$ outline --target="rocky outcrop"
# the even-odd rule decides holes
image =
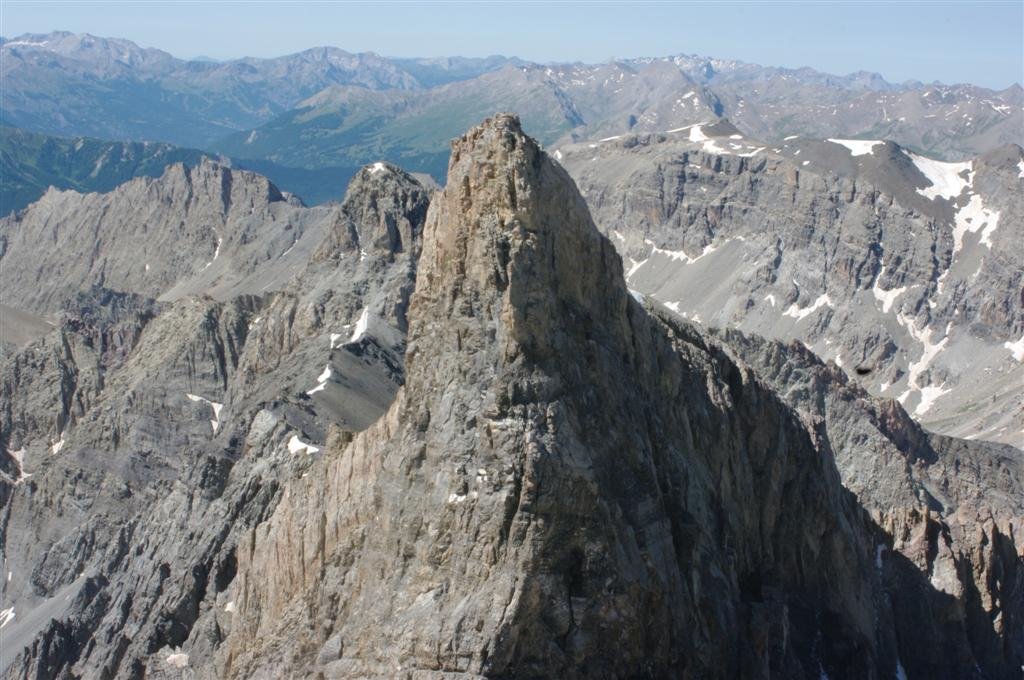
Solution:
[[[1019,556],[1014,540],[1019,468],[994,449],[927,435],[894,403],[873,402],[839,372],[800,350],[741,336],[715,336],[656,308],[626,288],[620,255],[597,230],[571,178],[522,131],[516,117],[499,114],[454,142],[447,189],[434,197],[393,165],[361,170],[303,270],[275,295],[138,304],[126,299],[78,330],[102,341],[105,371],[58,453],[24,457],[29,479],[10,483],[4,539],[4,558],[18,554],[14,620],[3,631],[22,651],[6,670],[8,677],[200,678],[513,677],[1013,677],[1021,663]],[[175,422],[188,437],[156,452],[144,447],[150,423]],[[123,430],[143,444],[115,449],[110,463],[89,450]],[[58,543],[28,524],[34,521],[52,532],[83,517]],[[68,460],[89,461],[106,476],[97,482]],[[132,482],[129,474],[147,464],[161,472]],[[133,334],[135,309],[156,314]],[[19,510],[32,503],[56,505],[52,514]]]
[[[892,399],[872,398],[856,380],[849,379],[837,366],[823,364],[809,349],[796,342],[785,345],[729,330],[715,332],[732,359],[749,365],[827,441],[844,484],[889,536],[876,550],[880,568],[894,563],[887,556],[890,551],[905,556],[934,589],[915,588],[895,600],[898,630],[910,636],[920,609],[935,611],[943,625],[963,627],[977,656],[987,657],[989,673],[997,677],[1012,677],[1016,666],[1003,660],[1004,646],[1016,651],[1018,657],[1024,649],[1024,550],[1019,541],[1024,532],[1024,462],[1013,446],[956,439],[926,432]],[[925,648],[915,644],[903,661],[908,667],[925,668],[936,661]]]
[[[873,394],[898,399],[914,417],[931,430],[958,437],[997,441],[1023,447],[1024,318],[1020,301],[1024,212],[1020,147],[1010,146],[965,163],[943,163],[919,156],[888,142],[865,140],[816,141],[796,138],[774,145],[747,138],[734,128],[723,123],[689,127],[671,134],[627,136],[597,144],[575,144],[555,151],[578,183],[599,225],[624,255],[630,286],[668,305],[673,311],[707,326],[735,328],[783,341],[800,340],[824,359],[832,359]]]
[[[444,677],[452,673],[478,677],[841,677],[894,676],[904,673],[901,655],[914,660],[910,672],[952,677],[1004,672],[1017,652],[993,659],[975,654],[963,628],[936,625],[904,637],[885,571],[876,566],[879,529],[841,486],[828,445],[756,377],[689,326],[652,317],[628,295],[614,247],[597,233],[570,179],[523,134],[515,117],[497,116],[454,143],[448,186],[431,206],[410,321],[405,384],[385,417],[350,441],[337,439],[304,478],[289,483],[273,516],[239,544],[237,578],[229,590],[235,605],[230,634],[213,672],[239,677]],[[931,588],[912,568],[892,568],[917,588]]]
[[[222,301],[243,294],[259,295],[282,288],[300,271],[336,216],[336,208],[304,208],[296,199],[284,195],[264,177],[205,160],[197,166],[170,165],[160,178],[138,177],[105,194],[88,194],[52,189],[23,212],[0,220],[0,237],[7,245],[0,253],[0,284],[15,307],[40,314],[56,313],[72,302],[78,292],[97,286],[169,301],[206,293]]]
[[[338,216],[323,227],[321,239],[335,239],[335,230],[358,237],[323,260],[311,261],[281,292],[260,296],[241,295],[222,302],[204,296],[159,303],[141,296],[96,289],[69,302],[58,329],[18,352],[0,367],[0,438],[8,455],[0,461],[3,510],[4,603],[15,614],[3,627],[5,649],[26,650],[19,658],[5,652],[2,661],[10,677],[135,677],[144,670],[155,676],[193,628],[214,636],[225,602],[217,600],[234,576],[237,538],[274,508],[282,479],[301,474],[321,449],[329,433],[363,428],[387,408],[402,381],[405,317],[428,195],[413,178],[390,166],[383,172],[368,168],[352,182],[348,201],[326,213]],[[123,210],[124,194],[107,198],[115,210]],[[399,229],[401,244],[386,237],[391,227]],[[310,261],[315,244],[303,254]]]

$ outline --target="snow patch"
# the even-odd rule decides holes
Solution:
[[[360,341],[367,331],[368,327],[369,316],[368,308],[364,307],[356,323],[355,328],[349,342],[356,342]]]
[[[1004,343],[1003,347],[1009,350],[1016,361],[1020,362],[1024,362],[1024,335],[1017,342],[1010,342],[1008,341]]]
[[[208,268],[218,259],[223,240],[220,236],[215,228],[213,228],[214,233],[217,238],[217,244],[214,255],[212,260],[206,263],[201,271],[204,271]]]
[[[236,611],[235,603],[234,601],[230,601],[225,605],[224,610],[225,612],[232,613]]]
[[[301,441],[297,435],[292,435],[287,444],[287,448],[291,454],[296,454],[302,452],[309,454],[317,453],[319,448],[305,442]]]
[[[15,618],[15,611],[13,607],[0,611],[0,628],[2,628]]]
[[[334,349],[338,340],[343,336],[338,333],[330,333],[330,349]]]
[[[920,389],[921,395],[920,401],[915,411],[915,415],[920,416],[927,412],[938,398],[951,390],[945,388],[945,382],[941,385],[937,386],[930,385]]]
[[[648,262],[648,257],[640,261],[635,261],[630,258],[631,266],[626,275],[627,280],[633,276],[638,270]]]
[[[907,152],[910,159],[932,185],[924,189],[917,189],[918,193],[927,198],[934,199],[938,197],[951,199],[960,195],[971,183],[970,174],[965,178],[961,176],[965,171],[971,173],[972,161],[950,163],[935,160]]]
[[[896,320],[905,327],[914,340],[921,343],[923,347],[921,357],[916,361],[909,364],[907,389],[898,399],[902,404],[914,389],[921,392],[921,400],[915,412],[918,416],[927,411],[941,395],[949,391],[944,388],[945,383],[938,386],[929,385],[921,386],[919,381],[921,376],[939,353],[943,350],[949,339],[948,334],[937,342],[932,341],[934,332],[926,326],[922,329],[918,329],[914,322],[898,311]]]
[[[827,141],[844,146],[850,150],[852,156],[856,156],[872,154],[875,147],[884,143],[880,140],[862,140],[840,139],[829,138]]]
[[[669,250],[660,248],[654,245],[652,241],[644,240],[647,244],[652,245],[652,254],[662,255],[674,260],[683,262],[685,264],[691,264],[716,251],[720,246],[713,243],[707,245],[699,255],[692,257],[682,250]],[[744,240],[738,237],[737,238],[727,239],[722,244],[735,240]]]
[[[21,482],[32,475],[29,474],[25,474],[23,468],[24,456],[27,450],[23,447],[18,450],[13,450],[9,448],[7,452],[17,464],[18,474],[15,480],[15,485]]]
[[[776,299],[774,295],[773,294],[769,294],[764,296],[764,300],[768,301],[771,305],[772,307],[776,307]]]
[[[48,44],[48,41],[33,41],[25,40],[23,41],[13,41],[5,42],[3,46],[5,47],[16,46],[21,46],[42,47]]]
[[[697,124],[689,127],[689,141],[694,142],[701,142],[708,141],[710,138],[703,133],[701,124]],[[684,128],[680,128],[679,130],[686,129]]]
[[[376,162],[370,167],[369,173],[372,175],[376,174],[382,171],[386,171],[388,170],[386,166],[383,162]]]
[[[186,653],[176,652],[166,656],[166,663],[171,666],[181,669],[187,667],[189,663],[189,657]]]
[[[62,432],[60,440],[56,442],[51,445],[51,454],[57,454],[61,450],[64,445],[65,441],[63,433]]]
[[[882,267],[873,285],[872,291],[876,300],[882,303],[882,309],[883,313],[888,313],[897,297],[901,295],[907,290],[906,286],[889,290],[880,289],[878,281],[882,278],[886,267]]]
[[[974,193],[967,204],[958,210],[955,216],[953,256],[962,248],[964,235],[968,232],[975,233],[981,231],[980,243],[990,248],[992,247],[991,237],[997,228],[1000,215],[998,211],[992,210],[985,207],[980,196]]]
[[[202,402],[208,404],[213,409],[214,417],[210,422],[214,433],[216,433],[220,424],[220,419],[219,414],[224,404],[212,401],[200,396],[188,393],[185,396],[193,402]]]
[[[326,364],[324,370],[317,378],[318,384],[313,388],[305,393],[308,395],[312,395],[325,389],[327,382],[331,377],[332,371],[330,364]]]
[[[821,294],[810,306],[803,308],[799,307],[795,302],[789,308],[783,312],[783,316],[787,316],[801,320],[814,312],[822,306],[827,306],[832,307],[834,306],[830,298],[827,294]]]

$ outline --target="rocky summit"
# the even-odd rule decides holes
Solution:
[[[3,269],[37,281],[11,298],[18,313],[42,319],[27,337],[8,338],[0,375],[4,571],[1,663],[8,678],[1001,678],[1018,678],[1024,658],[1023,472],[1017,448],[928,433],[893,399],[878,396],[803,346],[741,331],[705,329],[629,287],[617,246],[599,231],[571,176],[523,131],[517,116],[499,113],[453,142],[446,187],[435,194],[397,167],[381,161],[357,172],[342,204],[308,209],[257,176],[206,163],[136,180],[105,196],[56,193],[0,225]],[[71,244],[85,228],[132,249],[108,248],[85,262],[53,249],[41,263],[28,256],[45,241]]]

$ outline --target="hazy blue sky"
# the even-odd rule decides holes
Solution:
[[[915,80],[972,83],[997,88],[1024,80],[1024,0],[1001,2],[859,2],[855,3],[675,2],[622,3],[616,2],[425,3],[261,2],[60,2],[5,0],[0,5],[0,33],[7,36],[58,29],[128,38],[144,46],[158,47],[181,57],[277,56],[317,45],[333,45],[352,51],[372,51],[391,56],[422,56],[507,54],[538,61],[604,61],[610,58],[691,53],[787,67],[809,66],[841,75],[859,69],[879,72],[891,81]]]

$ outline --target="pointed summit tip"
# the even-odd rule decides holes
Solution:
[[[619,326],[627,295],[619,256],[609,241],[599,233],[576,186],[567,172],[544,153],[536,142],[523,132],[518,116],[504,112],[491,117],[453,142],[447,187],[432,201],[426,224],[414,305],[423,321],[456,316],[501,319],[499,336],[523,350],[547,355],[553,347],[552,334],[564,328],[571,318],[612,327]],[[421,327],[411,325],[411,336],[415,338]]]
[[[466,141],[481,138],[489,133],[496,134],[506,134],[524,136],[520,119],[517,114],[509,112],[498,112],[491,117],[486,119],[478,125],[470,130],[457,141]]]
[[[534,154],[540,151],[539,145],[523,131],[519,116],[513,113],[499,112],[468,131],[462,136],[452,141],[452,151],[448,176],[451,177],[451,171],[466,154],[473,154],[475,150],[488,147],[502,148],[507,152],[522,146],[526,147]]]

